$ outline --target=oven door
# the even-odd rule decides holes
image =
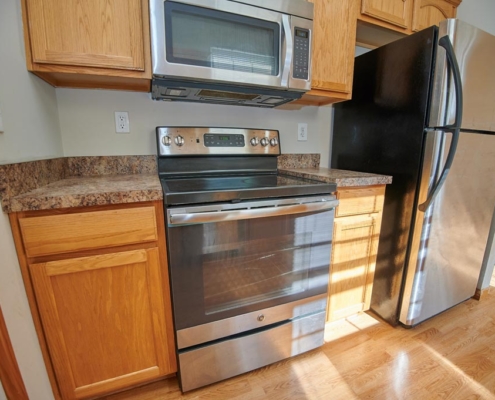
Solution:
[[[332,195],[308,198],[260,201],[237,204],[226,204],[168,209],[168,245],[175,326],[176,331],[267,308],[273,307],[323,294],[327,292],[334,209],[338,202]]]
[[[291,16],[280,13],[226,0],[181,0],[177,2],[165,0],[154,0],[150,1],[153,75],[158,76],[198,80],[204,80],[236,84],[262,86],[281,89],[288,87],[293,49],[293,38],[291,32]]]

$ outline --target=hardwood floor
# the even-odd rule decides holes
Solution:
[[[480,302],[471,299],[432,319],[412,329],[394,328],[371,314],[361,314],[327,325],[324,346],[316,350],[207,387],[181,395],[176,378],[157,382],[127,392],[105,397],[106,400],[231,399],[319,399],[343,400],[360,399],[495,399],[495,288],[490,288],[485,298]]]

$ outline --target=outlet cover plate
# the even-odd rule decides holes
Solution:
[[[130,133],[130,129],[128,112],[115,112],[115,129],[116,133]]]
[[[308,137],[308,124],[306,123],[298,123],[298,141],[307,141]]]

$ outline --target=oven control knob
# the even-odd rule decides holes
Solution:
[[[269,144],[269,140],[268,139],[264,137],[264,139],[263,137],[260,141],[260,144],[264,147],[265,147]]]
[[[259,143],[259,139],[256,137],[252,137],[254,138],[251,138],[250,142],[252,146],[257,146]]]
[[[179,135],[180,136],[175,137],[175,144],[180,147],[181,146],[183,146],[185,141],[183,137]]]
[[[277,138],[274,138],[270,139],[270,144],[273,148],[274,147],[278,145],[278,141]]]
[[[166,136],[162,137],[162,144],[166,146],[170,146],[172,142],[171,138],[169,136]]]

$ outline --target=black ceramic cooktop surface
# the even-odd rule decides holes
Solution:
[[[328,194],[336,191],[336,185],[274,174],[266,174],[262,175],[231,176],[217,177],[205,177],[161,179],[164,195],[164,200],[166,205],[183,204],[193,204],[215,202],[226,202],[231,201],[235,202],[250,199],[256,199],[310,195],[319,195]]]

